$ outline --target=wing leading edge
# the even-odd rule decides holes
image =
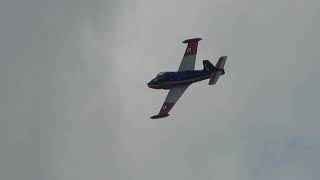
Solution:
[[[197,53],[198,43],[201,39],[202,38],[194,38],[192,39],[188,39],[182,42],[184,43],[188,43],[187,47],[184,54],[183,58],[179,67],[178,71],[181,71],[194,70],[196,57]]]
[[[169,112],[173,107],[178,100],[188,87],[189,86],[184,86],[182,87],[178,87],[170,89],[170,90],[164,102],[158,115],[155,115],[151,117],[151,119],[155,119],[162,118],[169,116]]]

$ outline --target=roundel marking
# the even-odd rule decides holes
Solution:
[[[192,48],[190,47],[188,48],[187,49],[187,53],[191,52]]]
[[[162,109],[166,109],[168,107],[165,105],[163,105]]]

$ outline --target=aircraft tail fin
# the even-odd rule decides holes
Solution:
[[[228,56],[224,56],[220,57],[215,67],[215,71],[211,74],[209,84],[210,85],[216,84],[220,76],[221,75],[225,74],[224,67],[227,57]]]
[[[215,67],[209,60],[203,60],[203,71],[207,71],[211,72],[215,71],[216,68]]]

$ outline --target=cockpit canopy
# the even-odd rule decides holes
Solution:
[[[158,73],[156,77],[152,80],[152,83],[159,84],[160,84],[169,80],[167,76],[166,77],[165,72],[161,72],[159,73]]]
[[[157,77],[161,76],[165,74],[165,72],[161,72],[159,73],[158,73],[156,77]]]

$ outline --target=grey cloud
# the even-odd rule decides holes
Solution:
[[[318,58],[317,48],[319,44],[318,2],[313,0],[303,2],[279,1],[258,2],[252,1],[144,1],[69,1],[32,2],[8,1],[1,6],[1,22],[8,25],[1,31],[1,83],[5,85],[1,93],[1,132],[0,174],[5,179],[192,179],[317,179],[320,162],[318,155],[320,144],[318,139],[319,115],[317,109],[319,105]],[[201,59],[209,59],[214,62],[220,55],[228,55],[225,74],[214,87],[208,87],[206,82],[193,85],[188,89],[167,119],[155,121],[148,118],[158,111],[167,91],[157,91],[146,88],[146,82],[159,71],[176,70],[185,47],[179,42],[190,37],[202,37],[196,68],[201,68]]]
[[[112,166],[108,163],[113,160],[114,148],[113,133],[117,125],[117,119],[121,117],[122,107],[122,101],[112,76],[114,55],[108,41],[114,41],[114,22],[122,15],[116,13],[119,3],[104,1],[68,1],[12,1],[2,2],[1,9],[2,15],[1,52],[2,56],[1,65],[1,75],[2,88],[1,99],[5,99],[1,102],[1,179],[86,179],[90,178],[99,179],[110,174],[104,170]],[[108,157],[103,156],[108,153]]]

